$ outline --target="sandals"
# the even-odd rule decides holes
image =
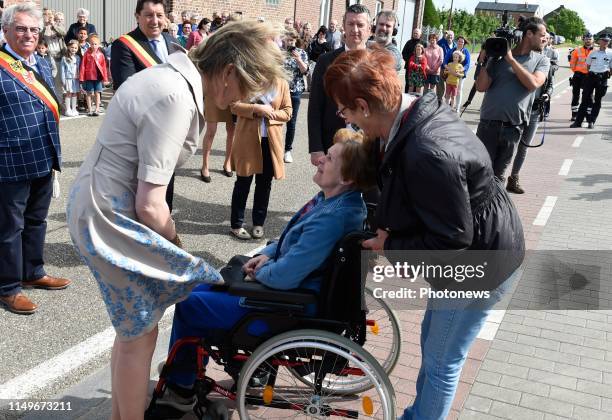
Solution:
[[[231,229],[230,232],[233,236],[239,239],[244,240],[248,240],[252,239],[252,237],[247,230],[242,227],[238,229]]]
[[[264,235],[264,231],[263,226],[254,226],[251,234],[253,238],[257,239],[261,239]]]

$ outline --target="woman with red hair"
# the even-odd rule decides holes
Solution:
[[[359,126],[370,140],[371,156],[378,157],[380,196],[376,213],[378,229],[376,237],[364,242],[364,247],[379,252],[395,250],[424,251],[427,257],[445,258],[435,251],[453,251],[451,265],[474,256],[472,250],[504,250],[496,253],[488,253],[495,261],[488,260],[486,276],[481,279],[461,282],[452,278],[426,278],[434,291],[476,290],[489,292],[489,299],[428,299],[421,330],[421,346],[422,362],[416,385],[417,394],[413,405],[406,409],[401,419],[444,419],[450,410],[461,371],[469,350],[492,307],[512,283],[508,280],[524,258],[524,240],[522,226],[517,211],[503,187],[495,178],[487,151],[482,143],[447,105],[439,102],[435,92],[428,92],[419,98],[402,93],[401,84],[397,76],[393,57],[382,49],[349,51],[339,56],[329,68],[325,76],[325,89],[338,105],[338,114],[345,122]],[[392,253],[386,253],[392,263],[398,262]]]

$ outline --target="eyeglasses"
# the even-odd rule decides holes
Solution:
[[[340,109],[336,112],[336,116],[340,118],[346,118],[344,114],[344,112],[348,107],[346,106],[341,109]]]
[[[40,28],[38,27],[15,26],[15,32],[20,35],[24,35],[28,30],[33,35],[38,35],[40,32]]]

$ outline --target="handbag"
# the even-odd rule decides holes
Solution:
[[[222,287],[227,288],[233,283],[240,282],[240,283],[244,282],[245,274],[242,270],[243,265],[248,261],[251,257],[243,255],[234,255],[228,262],[220,271],[220,273],[225,283]]]

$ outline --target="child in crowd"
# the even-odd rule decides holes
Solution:
[[[36,48],[36,53],[37,59],[45,59],[48,63],[52,70],[52,75],[54,79],[57,74],[57,67],[55,61],[48,53],[48,45],[46,41],[42,39],[40,39],[38,44]]]
[[[90,45],[88,41],[89,36],[86,28],[81,28],[78,32],[77,37],[79,49],[78,54],[81,58],[82,59],[86,51],[89,49]]]
[[[452,63],[447,64],[445,72],[447,73],[445,97],[446,101],[452,108],[456,107],[455,103],[458,90],[459,81],[464,75],[463,61],[464,57],[463,53],[457,50],[452,55]]]
[[[87,94],[87,107],[89,116],[98,116],[101,112],[100,107],[101,93],[103,89],[103,84],[108,82],[108,77],[106,61],[104,54],[100,48],[100,42],[99,38],[96,34],[92,34],[89,38],[90,47],[84,55],[81,63],[80,72],[80,79]],[[92,101],[95,95],[95,110],[92,109]]]
[[[79,73],[81,60],[77,53],[79,49],[78,41],[74,40],[68,41],[68,44],[65,53],[60,62],[60,73],[64,94],[65,115],[70,117],[79,115],[77,108],[77,95],[80,91],[79,80]]]
[[[421,95],[427,78],[426,72],[427,66],[427,60],[424,54],[424,49],[423,45],[419,43],[415,47],[414,53],[409,60],[408,70],[409,74],[408,76],[410,89],[409,92],[413,92]]]

